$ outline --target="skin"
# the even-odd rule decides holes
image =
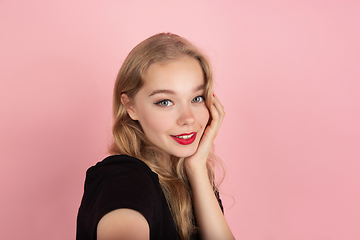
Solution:
[[[153,64],[147,70],[144,79],[144,84],[132,101],[123,93],[122,98],[126,104],[128,113],[133,120],[138,120],[142,127],[147,138],[154,144],[169,154],[180,157],[187,157],[193,155],[196,151],[204,131],[209,118],[209,112],[205,104],[204,93],[204,78],[200,64],[194,58],[184,57],[175,61]],[[192,144],[186,145],[182,145],[175,141],[171,136],[190,133],[196,132],[196,139]]]
[[[169,154],[185,158],[185,168],[192,190],[195,215],[202,239],[226,240],[234,238],[229,228],[215,196],[212,185],[209,180],[206,165],[212,144],[218,132],[225,115],[224,109],[217,97],[213,94],[212,105],[208,110],[201,96],[205,93],[201,87],[204,83],[202,70],[197,60],[186,56],[170,62],[153,64],[148,69],[145,75],[144,85],[136,95],[134,99],[129,99],[126,94],[122,94],[122,102],[125,106],[130,117],[134,120],[138,120],[143,128],[145,134],[151,142]],[[145,218],[139,213],[130,209],[119,209],[106,214],[99,222],[97,231],[97,239],[103,240],[122,239],[149,239],[149,227]],[[196,139],[192,144],[182,145],[176,142],[171,136],[191,132],[196,132]],[[210,125],[206,127],[210,114],[212,118]]]
[[[138,212],[131,209],[117,209],[107,214],[99,221],[97,229],[97,240],[116,240],[125,239],[138,240],[149,239],[149,227],[148,223],[142,214]]]

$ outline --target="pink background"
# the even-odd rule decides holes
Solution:
[[[86,169],[106,156],[107,143],[110,138],[112,88],[116,74],[127,53],[140,41],[158,32],[170,31],[188,38],[207,52],[213,62],[216,81],[216,92],[225,107],[227,114],[216,142],[217,153],[227,165],[227,176],[222,186],[222,195],[229,224],[237,239],[258,240],[318,240],[360,239],[360,40],[360,1],[270,1],[262,0],[230,1],[168,1],[162,0],[136,1],[56,1],[40,0],[28,1],[0,0],[0,193],[0,230],[2,239],[74,239],[77,210],[81,199]]]

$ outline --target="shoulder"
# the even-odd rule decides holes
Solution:
[[[87,170],[85,184],[85,191],[96,192],[100,191],[117,192],[123,190],[128,194],[130,189],[132,193],[141,192],[145,194],[151,190],[154,191],[159,189],[159,180],[157,174],[151,171],[151,169],[142,161],[136,158],[126,155],[114,155],[106,158],[102,161],[91,167]]]
[[[91,167],[87,170],[83,196],[78,216],[78,223],[88,229],[95,230],[98,223],[104,216],[118,209],[130,209],[137,212],[146,219],[150,227],[158,219],[162,206],[162,190],[157,176],[145,163],[138,159],[125,155],[114,155],[106,158],[102,161]],[[118,214],[111,214],[110,217],[118,218]],[[124,216],[123,213],[120,217]]]
[[[112,199],[115,201],[127,201],[131,199],[143,200],[146,201],[148,197],[151,202],[157,201],[156,197],[161,191],[158,177],[156,173],[152,172],[150,168],[142,161],[136,158],[131,157],[127,155],[114,155],[106,158],[103,161],[99,162],[94,166],[89,168],[86,175],[85,186],[85,192],[90,192],[99,197],[103,197],[107,199]]]
[[[157,174],[151,171],[151,169],[142,161],[136,158],[126,155],[113,155],[109,156],[102,161],[97,163],[96,165],[89,168],[86,175],[87,180],[91,180],[103,177],[114,177],[114,175],[129,172],[137,172],[141,174],[145,174],[154,179],[158,181]]]

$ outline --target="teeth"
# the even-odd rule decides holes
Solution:
[[[192,134],[188,135],[176,136],[178,138],[184,139],[188,139],[192,137],[194,134]]]

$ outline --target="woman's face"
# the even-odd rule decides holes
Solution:
[[[205,104],[204,91],[204,77],[202,69],[198,61],[190,57],[186,56],[179,59],[168,62],[152,64],[147,70],[144,77],[144,84],[135,96],[127,108],[130,117],[134,120],[138,120],[147,138],[155,145],[171,155],[179,157],[187,157],[193,155],[196,151],[200,140],[209,119],[209,112]]]

